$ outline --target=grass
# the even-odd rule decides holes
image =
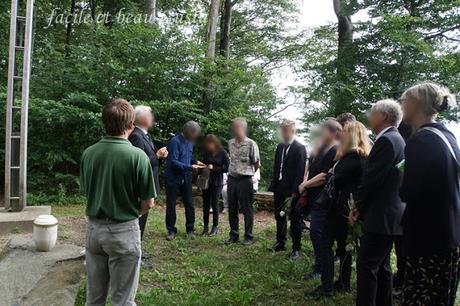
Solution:
[[[323,305],[346,306],[354,305],[354,292],[350,294],[336,294],[329,299],[317,300],[304,300],[305,291],[312,290],[319,285],[319,280],[304,280],[305,275],[310,269],[312,263],[310,242],[305,234],[303,242],[303,255],[297,263],[285,260],[286,252],[274,253],[268,251],[268,247],[272,244],[275,236],[274,220],[266,213],[257,216],[255,224],[255,244],[247,248],[240,244],[227,246],[222,242],[227,238],[228,232],[227,215],[221,215],[220,234],[216,237],[207,237],[190,240],[185,237],[183,208],[178,208],[178,221],[179,235],[172,243],[165,240],[166,232],[164,224],[164,210],[160,208],[150,214],[143,246],[144,252],[152,255],[153,270],[141,270],[140,285],[137,297],[137,305],[306,305],[310,306]],[[61,216],[84,215],[83,206],[54,207],[54,215]],[[202,228],[201,210],[197,209],[197,234]],[[84,305],[84,286],[82,284],[77,305]]]

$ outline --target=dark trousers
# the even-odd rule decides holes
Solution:
[[[313,208],[310,214],[311,223],[310,224],[310,238],[312,243],[314,254],[315,259],[314,268],[314,272],[321,273],[321,245],[322,241],[321,239],[323,228],[325,223],[326,217],[327,212],[321,209]]]
[[[143,236],[144,234],[145,228],[148,218],[148,211],[146,214],[142,215],[139,219],[139,224],[140,230],[141,240],[143,240]]]
[[[450,306],[459,305],[455,303],[457,289],[459,284],[460,272],[460,248],[458,247],[451,251],[447,251],[443,254],[436,254],[422,257],[414,256],[408,256],[406,262],[406,277],[403,290],[402,302],[402,306],[410,306],[414,305],[429,306]]]
[[[358,255],[357,268],[357,306],[390,306],[393,304],[392,299],[392,275],[390,261],[390,257],[394,238],[393,236],[370,233],[366,233],[361,239],[361,243]]]
[[[301,249],[302,228],[303,216],[304,212],[305,214],[305,209],[299,205],[299,204],[294,201],[292,204],[292,207],[290,215],[290,222],[291,236],[293,244],[293,251],[300,251]]]
[[[166,200],[167,204],[166,215],[166,227],[169,233],[177,233],[177,228],[175,227],[176,221],[176,203],[178,192],[182,195],[182,201],[185,207],[186,225],[186,229],[187,233],[194,231],[195,215],[195,210],[193,205],[192,194],[192,188],[191,177],[182,183],[176,183],[170,180],[166,180]]]
[[[394,242],[395,251],[396,255],[397,263],[396,261],[397,266],[397,270],[396,274],[393,279],[393,287],[398,288],[402,288],[404,282],[405,274],[405,268],[406,264],[405,261],[405,257],[403,254],[403,236],[396,236]]]
[[[236,178],[229,175],[228,182],[228,198],[229,206],[228,210],[229,214],[230,232],[230,238],[234,240],[239,239],[239,205],[240,205],[244,215],[245,229],[245,239],[253,239],[252,229],[253,231],[253,202],[254,190],[251,176],[245,176]]]
[[[203,190],[203,222],[205,227],[209,227],[209,213],[211,206],[213,211],[212,213],[213,215],[213,227],[217,227],[219,222],[219,208],[218,201],[221,195],[222,190],[222,186],[218,186],[210,185],[207,190]]]
[[[281,216],[279,212],[287,210],[284,206],[285,201],[290,195],[286,195],[285,188],[279,184],[279,186],[275,187],[274,194],[274,207],[275,211],[276,229],[276,239],[278,243],[284,246],[286,242],[287,238],[287,215]]]
[[[340,260],[340,268],[338,281],[343,288],[350,288],[351,268],[352,262],[351,253],[346,251],[346,242],[348,231],[348,227],[347,220],[338,212],[329,212],[326,218],[321,238],[321,278],[323,291],[333,291],[334,267],[334,256],[333,247],[335,240],[337,243],[337,249],[336,253]]]

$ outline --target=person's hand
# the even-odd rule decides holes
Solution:
[[[155,203],[153,197],[152,199],[143,201],[141,203],[141,213],[140,211],[141,216],[147,213],[150,209],[154,208]]]
[[[209,164],[208,167],[209,170],[213,170],[213,168],[214,168],[212,164]]]
[[[203,162],[199,161],[196,161],[196,165],[198,165],[202,167],[206,167],[206,166]]]
[[[203,166],[197,164],[193,164],[192,167],[192,169],[196,171],[197,170],[204,168]]]
[[[322,184],[326,183],[326,179],[327,175],[326,173],[321,173],[319,174],[314,178],[315,180],[316,181],[321,184]]]
[[[356,209],[352,209],[354,210],[351,210],[348,217],[348,221],[351,226],[353,226],[355,222],[356,222],[359,216],[359,211]]]
[[[162,147],[164,148],[161,148],[157,151],[156,156],[157,154],[157,158],[162,159],[166,159],[169,153],[166,147]]]
[[[256,169],[259,169],[261,167],[261,163],[259,159],[255,164]]]

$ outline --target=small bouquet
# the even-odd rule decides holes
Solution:
[[[349,226],[349,228],[346,243],[346,251],[348,252],[352,252],[357,249],[359,248],[359,239],[363,236],[364,232],[363,225],[363,221],[358,219],[354,224]],[[354,199],[354,198],[353,194],[350,194],[350,197],[348,201],[348,207],[350,212],[356,210],[357,208],[357,203]],[[348,216],[345,217],[348,218]]]
[[[280,209],[279,214],[281,217],[288,216],[290,215],[290,211],[292,206],[293,196],[286,198],[281,208]]]

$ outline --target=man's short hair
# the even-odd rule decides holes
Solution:
[[[134,108],[135,116],[135,122],[139,122],[137,121],[143,116],[147,114],[151,114],[152,110],[151,107],[143,105],[139,105]]]
[[[401,105],[396,101],[392,99],[387,99],[379,101],[372,106],[371,112],[379,112],[387,114],[389,123],[393,126],[398,127],[402,120],[403,115]]]
[[[197,122],[193,121],[189,121],[185,123],[182,129],[182,132],[183,134],[188,136],[195,135],[199,134],[201,132],[201,128],[199,124]]]
[[[106,134],[110,136],[118,136],[123,135],[126,131],[130,129],[132,124],[134,124],[135,115],[134,110],[132,106],[127,100],[119,98],[115,98],[105,105],[102,111],[102,120]]]
[[[322,128],[326,128],[327,129],[333,133],[338,133],[342,131],[342,125],[334,118],[327,118],[322,122],[321,126]]]
[[[296,129],[296,124],[294,120],[286,119],[285,119],[280,123],[280,127],[290,127],[294,129]]]
[[[351,122],[355,122],[356,121],[356,117],[352,114],[348,112],[340,114],[336,117],[336,120],[343,126],[341,127],[345,127],[345,125]]]
[[[232,124],[235,125],[241,124],[244,128],[247,128],[247,122],[246,118],[242,117],[238,117],[234,119],[233,118]]]

